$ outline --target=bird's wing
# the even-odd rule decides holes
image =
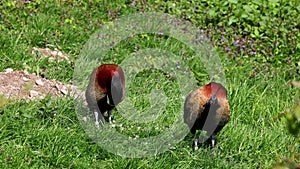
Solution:
[[[185,102],[184,109],[184,122],[190,127],[188,128],[192,128],[196,120],[196,119],[200,118],[203,111],[205,107],[204,108],[205,103],[206,105],[207,99],[201,92],[201,88],[191,92],[188,96]]]
[[[225,125],[230,119],[230,107],[227,99],[221,99],[219,102],[221,103],[219,104],[220,106],[217,111],[217,116],[219,120],[219,125]]]
[[[96,69],[92,72],[89,83],[87,87],[86,94],[85,92],[86,99],[88,103],[89,107],[96,107],[97,105],[97,101],[106,96],[105,92],[102,91],[102,90],[96,81]]]

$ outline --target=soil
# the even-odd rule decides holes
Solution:
[[[55,80],[49,80],[21,70],[6,69],[5,72],[0,72],[0,96],[11,99],[15,100],[22,99],[29,101],[37,99],[42,99],[49,94],[50,95],[56,97],[61,97],[70,94],[75,94],[76,96],[80,95],[82,98],[83,92],[77,90],[77,87],[72,85],[63,83]],[[70,57],[67,55],[62,53],[56,49],[55,50],[51,50],[47,48],[43,49],[39,48],[33,48],[31,52],[39,52],[43,57],[47,57],[51,61],[59,61],[63,59],[70,60]]]
[[[39,99],[43,99],[48,93],[52,96],[56,96],[60,97],[66,95],[71,91],[77,87],[67,84],[65,84],[61,82],[54,80],[50,80],[39,77],[34,74],[31,74],[25,71],[14,71],[11,69],[6,69],[6,71],[4,72],[0,72],[0,95],[1,95],[7,98],[14,99],[24,99],[30,101],[30,100]]]

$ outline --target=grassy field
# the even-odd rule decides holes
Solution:
[[[189,134],[181,141],[167,151],[155,156],[144,158],[125,158],[111,153],[97,145],[86,133],[78,120],[73,101],[71,97],[59,98],[47,97],[40,101],[26,102],[22,101],[0,107],[0,168],[271,168],[285,156],[299,162],[299,159],[293,159],[294,152],[300,152],[299,143],[287,130],[284,118],[275,120],[277,116],[295,105],[295,99],[299,98],[299,91],[288,83],[292,80],[300,80],[300,1],[273,0],[267,1],[258,0],[254,1],[193,1],[187,2],[167,1],[130,1],[120,0],[112,2],[102,1],[59,1],[53,0],[45,2],[38,1],[0,1],[0,71],[10,68],[27,71],[49,79],[54,79],[67,83],[72,83],[76,59],[80,59],[80,53],[87,41],[93,33],[121,17],[138,12],[164,12],[188,20],[205,33],[217,51],[224,67],[231,111],[231,120],[217,136],[218,143],[215,149],[216,156],[212,156],[212,150],[204,146],[193,152],[191,145],[193,137]],[[130,99],[137,110],[145,110],[152,108],[147,97],[151,90],[156,88],[162,90],[168,98],[164,113],[153,122],[142,124],[132,123],[115,111],[114,116],[117,124],[124,124],[116,129],[122,133],[134,137],[143,137],[154,136],[165,131],[172,124],[177,113],[183,113],[180,106],[179,84],[170,77],[162,76],[160,71],[153,72],[147,70],[139,74],[132,80],[128,92]],[[101,63],[121,63],[124,58],[138,49],[155,48],[166,50],[182,57],[182,62],[190,67],[200,87],[210,80],[203,63],[191,49],[176,40],[155,34],[130,37],[108,52]],[[72,62],[51,62],[39,55],[34,55],[30,52],[33,47],[58,49],[74,58]]]

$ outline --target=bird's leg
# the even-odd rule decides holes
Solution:
[[[216,143],[215,136],[213,133],[211,136],[211,144],[213,149],[215,146],[215,141]]]
[[[198,150],[198,139],[196,139],[196,133],[194,136],[194,142],[193,146],[194,144],[194,149],[195,151]]]
[[[108,113],[108,118],[110,125],[112,122],[111,111],[113,110],[109,110]]]
[[[196,138],[194,141],[194,150],[197,151],[198,149],[198,140]]]
[[[210,153],[214,156],[216,156],[215,149],[214,150],[215,147],[215,143],[216,145],[215,141],[216,143],[215,136],[213,133],[210,138],[211,139],[212,153]]]
[[[99,115],[97,111],[94,111],[95,119],[96,120],[95,123],[96,127],[99,127]]]

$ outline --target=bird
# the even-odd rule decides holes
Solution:
[[[96,126],[99,126],[99,113],[103,114],[107,113],[109,123],[112,123],[111,112],[119,103],[123,101],[125,94],[125,78],[124,73],[121,67],[115,64],[102,64],[94,69],[90,76],[89,83],[86,90],[85,95],[88,106],[90,111],[94,112],[96,123],[95,121]]]
[[[187,125],[189,127],[190,131],[194,136],[194,149],[197,150],[198,148],[198,143],[204,140],[203,135],[199,134],[199,139],[195,139],[196,137],[196,131],[199,130],[206,131],[206,135],[211,141],[211,147],[214,148],[215,146],[215,135],[229,122],[230,118],[230,108],[229,103],[227,97],[227,90],[222,84],[214,82],[210,82],[210,83],[195,90],[190,92],[190,93],[186,98],[184,105],[184,121]]]

